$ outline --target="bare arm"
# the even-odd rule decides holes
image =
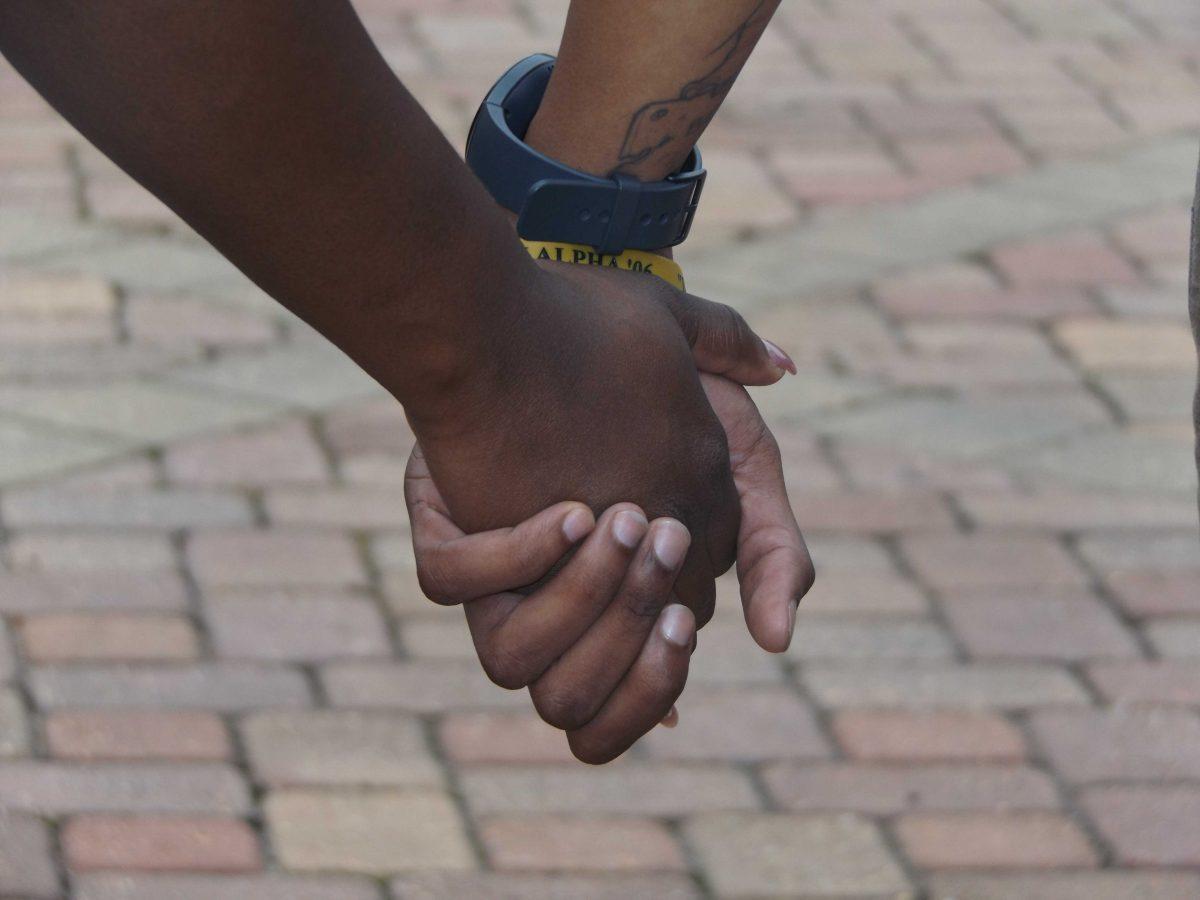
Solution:
[[[643,180],[659,180],[679,168],[721,104],[779,4],[779,0],[657,0],[651,3],[626,0],[589,0],[571,3],[557,64],[544,99],[526,137],[530,145],[574,167],[599,175],[618,171]]]

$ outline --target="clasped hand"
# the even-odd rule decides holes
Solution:
[[[813,583],[813,567],[787,499],[778,446],[742,385],[777,382],[791,362],[768,349],[733,309],[679,292],[650,276],[549,263],[532,285],[526,315],[506,329],[504,359],[482,367],[478,378],[463,386],[453,410],[434,425],[413,422],[419,443],[409,461],[405,487],[421,589],[436,603],[463,604],[475,647],[488,677],[506,689],[527,688],[543,719],[566,732],[573,754],[590,764],[613,760],[670,713],[685,683],[696,630],[712,616],[716,578],[735,560],[747,626],[760,647],[778,653],[789,643],[799,599]]]

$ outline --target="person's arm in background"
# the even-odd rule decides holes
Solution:
[[[679,169],[719,107],[778,6],[780,0],[659,0],[649,3],[632,0],[575,0],[570,8],[555,69],[538,112],[525,136],[528,144],[565,164],[595,174],[623,173],[644,181],[661,179]]]
[[[778,7],[780,0],[574,0],[570,7],[555,67],[541,104],[524,138],[530,145],[565,164],[599,176],[619,172],[643,180],[659,180],[679,169],[719,108]],[[787,498],[777,444],[744,390],[706,378],[706,389],[733,446],[748,449],[734,456],[734,475],[740,496],[742,517],[737,565],[748,626],[761,647],[778,652],[790,641],[797,603],[813,582],[813,567]],[[772,356],[794,373],[794,364],[773,345],[768,344]],[[703,201],[696,224],[703,229]],[[710,179],[721,179],[720,170],[709,172]]]

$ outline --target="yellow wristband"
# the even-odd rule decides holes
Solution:
[[[536,241],[520,239],[532,258],[570,263],[610,267],[655,275],[680,290],[685,290],[682,268],[673,260],[655,253],[639,250],[626,250],[616,254],[601,254],[590,246],[571,243]]]

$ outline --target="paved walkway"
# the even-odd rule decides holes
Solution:
[[[732,586],[697,655],[678,730],[657,732],[620,763],[598,770],[574,764],[520,696],[491,687],[479,672],[457,613],[430,606],[416,592],[399,485],[409,437],[395,404],[304,327],[281,312],[63,124],[6,68],[0,79],[0,897],[106,900],[361,900],[420,897],[877,897],[1190,900],[1200,895],[1200,563],[1188,403],[1196,364],[1185,322],[1186,214],[1200,127],[1200,10],[1194,0],[789,0],[704,144],[713,179],[684,262],[693,288],[733,302],[801,362],[801,376],[758,394],[786,449],[789,483],[821,573],[785,659],[765,657],[745,637]],[[389,59],[459,146],[477,96],[516,55],[554,46],[564,4],[558,0],[365,0],[359,4]]]

